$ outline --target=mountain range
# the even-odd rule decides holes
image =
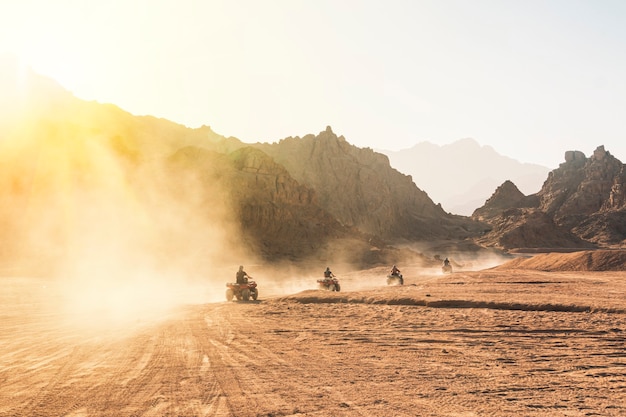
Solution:
[[[113,105],[80,100],[51,81],[31,72],[18,83],[5,68],[0,125],[0,260],[2,264],[44,271],[95,270],[111,273],[111,265],[127,269],[155,269],[199,273],[212,265],[247,262],[347,262],[358,266],[396,263],[399,259],[435,264],[437,249],[418,251],[418,247],[515,250],[519,248],[616,246],[624,241],[624,171],[622,163],[600,146],[589,159],[577,151],[565,152],[566,162],[549,174],[537,193],[525,195],[513,182],[539,175],[545,168],[514,162],[469,139],[443,150],[439,161],[461,166],[434,174],[455,184],[458,191],[476,169],[474,179],[491,172],[509,176],[471,216],[451,214],[419,187],[428,175],[406,174],[383,153],[353,145],[329,127],[317,134],[285,138],[274,143],[244,143],[235,138],[221,136],[207,126],[193,129],[150,116],[134,116]],[[461,148],[470,161],[460,162],[456,156]],[[436,187],[440,191],[453,186]]]

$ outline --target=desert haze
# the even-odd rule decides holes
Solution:
[[[47,78],[9,68],[0,78],[0,265],[0,417],[186,416],[626,416],[626,170],[620,160],[601,144],[590,154],[566,149],[563,163],[550,172],[540,191],[526,196],[508,179],[469,217],[448,213],[419,187],[420,180],[395,170],[385,155],[353,145],[329,126],[323,132],[266,143],[247,143],[217,134],[208,125],[193,129],[151,116],[135,116],[113,105],[82,101]],[[227,302],[226,288],[241,263],[259,285],[259,299]],[[328,264],[342,284],[339,293],[319,290],[317,281]],[[405,286],[387,286],[385,277],[394,262],[403,271]],[[444,275],[440,269],[443,256],[451,257],[454,273]]]
[[[220,302],[225,287],[209,286],[179,287],[160,308],[132,307],[119,316],[96,306],[65,310],[59,306],[68,304],[68,288],[45,279],[2,277],[0,348],[0,416],[604,416],[626,415],[626,275],[620,269],[624,256],[622,250],[543,255],[506,262],[494,268],[458,270],[443,276],[438,270],[404,265],[405,286],[385,286],[386,267],[336,272],[342,285],[341,293],[316,290],[314,276],[294,276],[279,281],[259,266],[259,300],[252,302]]]

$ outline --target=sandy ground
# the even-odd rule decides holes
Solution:
[[[70,317],[58,304],[63,302],[61,289],[46,281],[32,278],[0,278],[0,416],[465,416],[626,416],[626,272],[538,272],[524,270],[457,272],[449,276],[404,268],[405,287],[386,287],[383,269],[341,274],[342,292],[332,293],[311,289],[287,295],[258,279],[261,298],[255,302],[224,302],[187,304],[151,315],[133,314],[113,320],[94,316]]]

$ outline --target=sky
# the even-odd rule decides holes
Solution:
[[[402,150],[424,141],[444,145],[468,137],[516,160],[557,168],[567,150],[580,150],[588,156],[600,145],[625,163],[626,157],[626,0],[465,0],[100,0],[0,0],[0,53],[10,53],[37,72],[53,78],[79,98],[117,105],[132,114],[162,117],[193,128],[207,125],[220,135],[237,137],[245,142],[273,142],[286,137],[321,133],[329,125],[353,145],[375,149]]]

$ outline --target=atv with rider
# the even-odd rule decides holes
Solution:
[[[387,275],[387,285],[402,285],[404,284],[403,275],[402,275],[400,270],[395,266],[397,265],[393,265],[392,269],[389,275]]]
[[[338,280],[334,274],[330,270],[328,266],[324,272],[324,279],[317,279],[318,287],[319,289],[333,291],[340,291],[340,285]]]
[[[338,279],[335,277],[328,277],[330,278],[319,279],[317,280],[318,286],[319,289],[339,292],[340,290],[340,285]]]
[[[258,296],[257,282],[250,280],[246,277],[244,283],[227,283],[226,298],[227,301],[231,301],[234,297],[239,301],[249,301],[251,297],[253,300],[257,300]]]
[[[232,283],[232,282],[226,284],[227,288],[226,293],[226,301],[231,301],[234,297],[239,301],[249,301],[250,298],[257,301],[258,293],[257,284],[244,270],[242,264],[236,273],[236,282]]]

